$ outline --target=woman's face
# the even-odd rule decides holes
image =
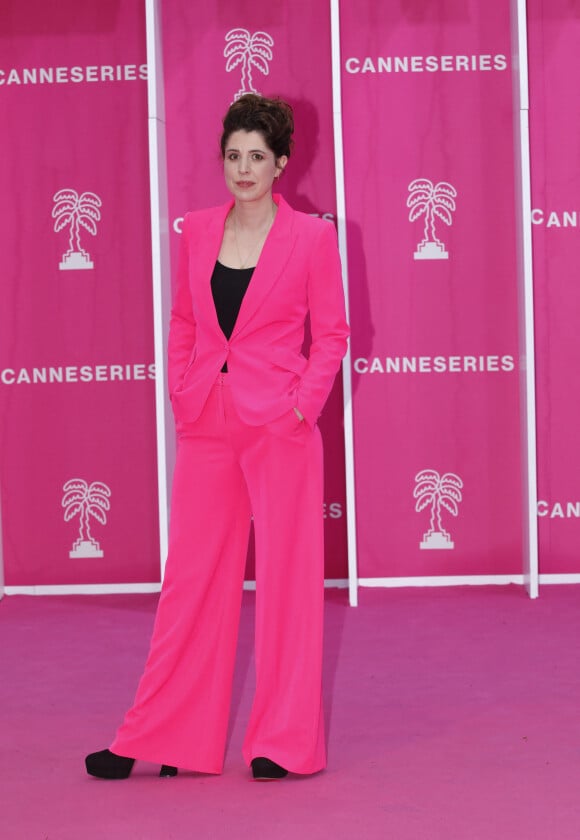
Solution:
[[[287,157],[283,156],[277,160],[260,132],[239,130],[231,134],[226,143],[224,161],[224,172],[226,185],[236,200],[247,201],[253,201],[258,200],[271,193],[273,181],[287,163]]]

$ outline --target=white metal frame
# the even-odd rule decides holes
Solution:
[[[346,210],[342,122],[340,20],[339,0],[330,0],[331,22],[333,118],[338,237],[343,269],[343,280],[346,303],[347,318],[349,318],[349,296],[346,224]],[[350,343],[342,365],[343,385],[343,403],[346,491],[347,547],[348,559],[349,601],[352,607],[358,605],[356,515],[352,394],[351,355]]]
[[[161,582],[157,583],[125,583],[103,584],[74,584],[9,586],[5,588],[5,595],[25,595],[36,596],[59,595],[90,595],[113,594],[158,593],[161,589]],[[324,584],[326,588],[348,588],[348,579],[327,579]],[[254,591],[256,587],[255,581],[244,581],[243,590]]]
[[[441,587],[475,585],[502,585],[515,584],[522,585],[524,581],[524,575],[449,575],[402,577],[388,577],[358,578],[359,587],[378,588],[428,587]]]
[[[520,282],[520,335],[522,366],[522,483],[524,490],[524,531],[525,567],[522,575],[498,575],[358,578],[357,553],[351,370],[350,348],[343,363],[344,411],[348,556],[348,580],[326,580],[325,586],[348,587],[350,604],[358,604],[358,587],[438,586],[525,583],[532,598],[537,597],[539,584],[580,583],[580,574],[538,575],[535,389],[533,284],[529,133],[529,114],[526,15],[526,0],[511,0],[516,152]],[[164,570],[168,536],[168,485],[173,466],[174,439],[166,392],[165,346],[170,303],[169,232],[165,144],[165,122],[161,46],[160,0],[145,0],[148,74],[148,130],[150,165],[152,259],[153,282],[159,517],[161,576]],[[339,0],[330,0],[332,55],[333,116],[336,172],[337,219],[339,243],[343,265],[343,278],[348,313],[348,274],[341,90],[340,13]],[[93,594],[127,592],[158,592],[160,583],[6,586],[5,594]],[[1,559],[0,553],[0,598],[2,594]],[[252,589],[256,586],[250,581],[243,588]]]
[[[539,593],[537,492],[535,358],[531,199],[531,184],[529,130],[529,102],[526,0],[512,0],[511,5],[513,79],[514,83],[514,127],[516,174],[516,205],[519,311],[520,395],[522,457],[522,497],[524,581],[531,598],[537,598]]]
[[[539,575],[539,582],[541,585],[562,584],[580,584],[580,573],[547,573]]]
[[[529,120],[526,1],[512,0],[512,62],[514,70],[515,155],[518,241],[518,277],[520,297],[519,339],[522,364],[520,387],[521,399],[523,530],[523,575],[465,575],[459,576],[358,578],[351,377],[350,348],[343,364],[345,449],[347,493],[347,520],[350,603],[356,606],[358,586],[382,586],[387,587],[510,584],[526,584],[530,597],[536,598],[539,592],[537,518],[535,362],[530,168],[529,137]],[[348,274],[341,90],[340,12],[339,0],[330,0],[331,12],[333,104],[337,207],[339,242],[344,268],[345,291],[348,305]]]
[[[29,595],[33,596],[60,595],[86,595],[152,593],[160,592],[161,583],[150,583],[74,584],[9,586],[5,588],[5,595]]]
[[[159,0],[145,0],[146,16],[148,83],[148,128],[149,150],[153,295],[154,323],[154,352],[156,376],[155,383],[158,489],[159,544],[161,569],[159,574],[163,577],[168,545],[168,487],[173,467],[174,435],[166,394],[166,360],[167,331],[171,289],[168,280],[170,273],[168,201],[167,189],[164,90],[163,85],[160,6]]]
[[[166,172],[165,167],[165,125],[161,49],[160,0],[145,0],[147,60],[148,70],[148,127],[150,190],[150,203],[154,326],[156,414],[156,437],[157,445],[159,544],[162,578],[167,551],[168,533],[168,476],[172,470],[172,459],[167,454],[172,443],[173,424],[169,422],[167,402],[165,398],[166,387],[165,364],[166,328],[170,289],[163,285],[163,276],[169,276],[169,233]],[[0,598],[2,587],[6,595],[47,595],[136,593],[159,592],[161,585],[158,581],[138,583],[29,585],[0,587]]]

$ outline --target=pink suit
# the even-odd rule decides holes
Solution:
[[[168,376],[179,441],[172,497],[169,555],[148,659],[135,701],[110,748],[117,754],[218,774],[223,766],[244,568],[251,517],[254,521],[256,556],[256,691],[243,749],[246,762],[263,755],[296,774],[322,770],[326,762],[321,696],[323,593],[322,445],[316,422],[329,393],[346,347],[348,334],[335,229],[329,223],[292,210],[280,196],[274,197],[279,208],[228,341],[219,326],[209,283],[231,204],[185,215],[181,253],[170,331]],[[301,352],[307,315],[312,339],[308,359]],[[306,421],[300,424],[293,408],[300,409]],[[219,374],[226,360],[229,373]]]

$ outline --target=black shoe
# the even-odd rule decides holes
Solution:
[[[288,771],[268,758],[262,757],[258,757],[251,760],[251,765],[253,777],[256,780],[270,780],[281,779],[288,775]]]
[[[110,779],[124,779],[128,778],[132,770],[135,759],[114,754],[108,748],[88,755],[85,760],[86,768],[88,774],[99,778]]]
[[[106,749],[89,755],[85,759],[86,768],[88,774],[99,778],[108,779],[124,779],[128,778],[134,765],[135,759],[117,755]],[[177,776],[178,772],[177,768],[169,765],[162,765],[159,775],[161,777],[172,777]]]

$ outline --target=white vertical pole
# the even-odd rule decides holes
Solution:
[[[514,81],[514,118],[518,265],[519,311],[520,398],[522,451],[523,518],[524,580],[531,598],[538,598],[538,581],[537,470],[536,437],[535,356],[532,242],[530,149],[529,132],[529,105],[526,0],[511,0],[512,58]]]
[[[165,142],[165,116],[161,43],[160,0],[145,0],[148,78],[148,120],[152,261],[154,328],[154,353],[156,373],[155,383],[157,446],[159,540],[161,578],[163,578],[168,542],[168,478],[173,466],[173,458],[166,454],[173,451],[173,427],[166,397],[165,353],[170,302],[169,261],[169,233]]]
[[[343,269],[343,281],[346,301],[347,319],[349,316],[348,273],[343,145],[342,122],[341,76],[340,25],[339,0],[330,0],[331,24],[332,60],[333,114],[338,237]],[[346,477],[346,501],[349,591],[349,601],[352,606],[358,606],[358,582],[354,461],[352,396],[350,344],[342,364],[343,383],[345,459]]]

